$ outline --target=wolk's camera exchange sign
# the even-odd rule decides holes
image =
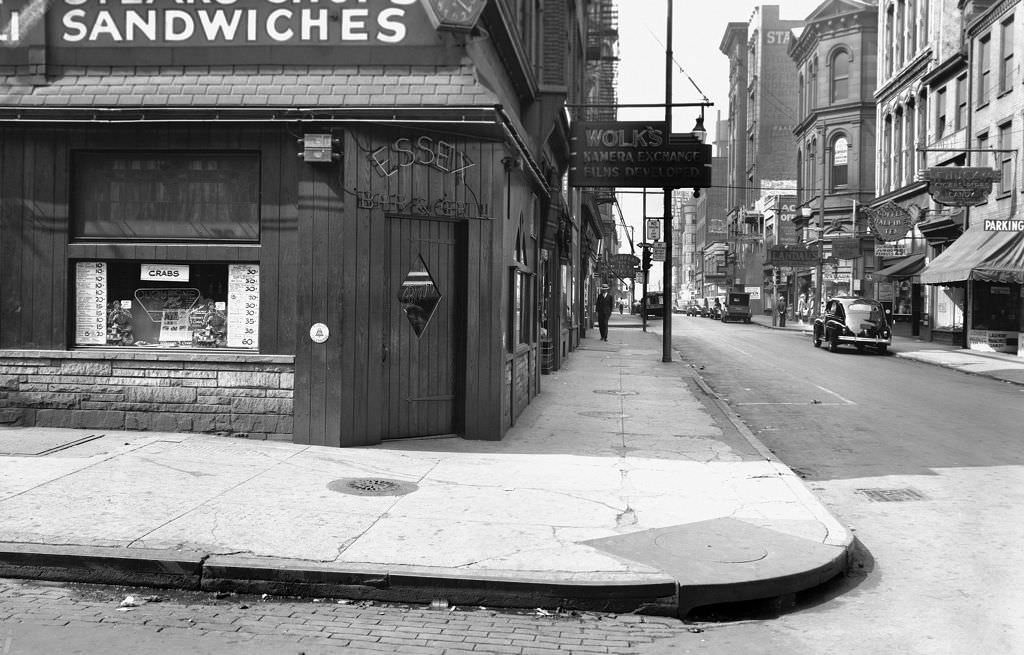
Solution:
[[[702,143],[690,135],[668,135],[665,122],[619,121],[579,121],[573,127],[569,184],[576,187],[691,188],[708,188],[711,184],[711,146]]]

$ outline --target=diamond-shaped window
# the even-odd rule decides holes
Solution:
[[[401,286],[397,297],[417,336],[421,335],[429,322],[442,296],[434,282],[421,255],[418,255],[414,266],[407,274]]]

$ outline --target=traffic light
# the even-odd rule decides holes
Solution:
[[[642,269],[647,272],[652,266],[652,259],[651,250],[648,248],[643,248],[642,257]]]

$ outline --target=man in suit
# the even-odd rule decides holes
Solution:
[[[600,335],[602,341],[607,341],[609,320],[614,304],[614,300],[609,291],[608,285],[602,285],[600,293],[596,301],[596,308],[598,319]]]

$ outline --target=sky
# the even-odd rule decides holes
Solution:
[[[714,104],[705,109],[705,126],[709,133],[709,142],[713,141],[715,120],[728,117],[729,61],[719,49],[728,22],[748,22],[755,7],[764,4],[780,5],[780,18],[787,20],[803,20],[825,0],[779,0],[761,3],[748,0],[673,0],[673,101],[679,103],[708,101]],[[622,104],[665,103],[666,24],[668,0],[617,0],[619,23],[618,103]],[[642,235],[643,197],[640,193],[619,193],[619,203],[628,224],[634,226],[635,237]],[[690,131],[700,113],[700,108],[678,108],[673,113],[673,133]],[[620,109],[618,120],[664,120],[664,107],[645,109]],[[647,215],[662,215],[662,191],[658,189],[649,191],[647,199]],[[652,275],[652,283],[657,289],[661,275]],[[623,238],[623,251],[628,252],[628,243]],[[651,272],[660,271],[660,263]]]

